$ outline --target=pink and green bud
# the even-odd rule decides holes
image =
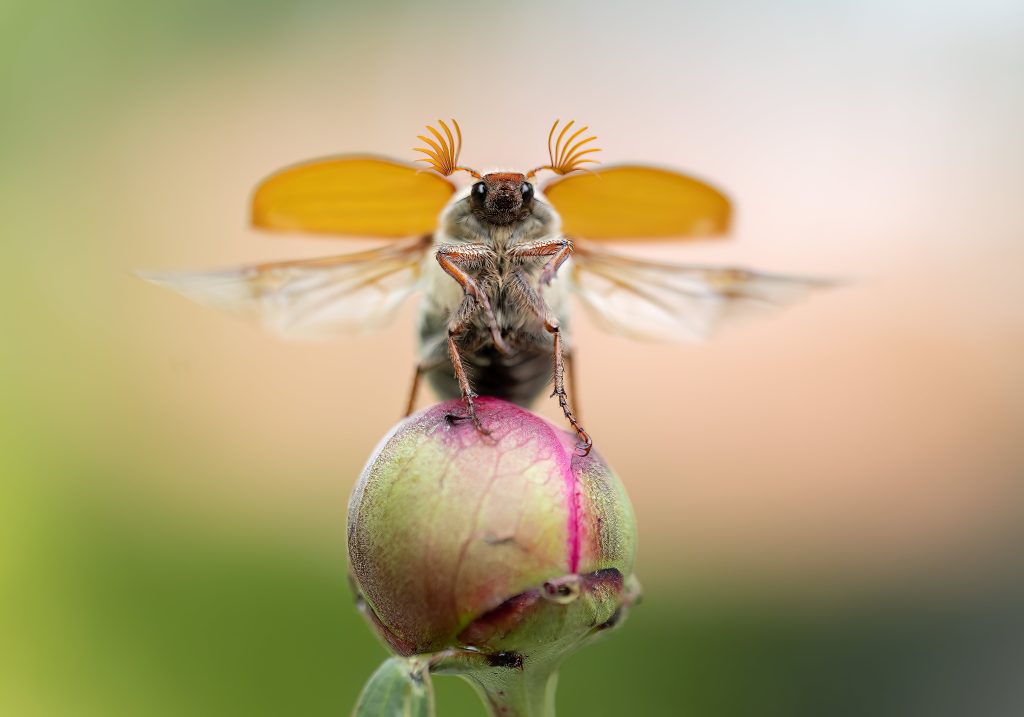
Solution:
[[[479,398],[476,409],[489,435],[482,435],[464,416],[462,401],[447,401],[403,421],[383,440],[368,463],[350,500],[348,530],[350,571],[364,611],[387,644],[399,655],[430,655],[431,672],[461,672],[477,682],[488,699],[488,671],[535,669],[544,684],[562,659],[591,636],[616,623],[638,592],[632,576],[636,545],[635,518],[623,487],[596,450],[580,457],[574,437],[524,409],[497,399]],[[507,714],[530,713],[520,706]]]

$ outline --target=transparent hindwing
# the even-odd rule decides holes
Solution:
[[[423,261],[431,242],[429,236],[420,239],[392,243],[368,251],[321,258],[260,264],[225,270],[173,273],[141,273],[142,278],[170,288],[197,302],[253,320],[274,334],[291,339],[315,339],[368,331],[388,324],[403,302],[417,289]]]
[[[832,286],[833,281],[763,273],[733,267],[688,265],[641,260],[609,252],[591,242],[574,240],[575,249],[569,275],[570,286],[597,325],[610,332],[641,340],[663,342],[690,342],[705,340],[722,327],[771,312],[803,298],[811,291]]]

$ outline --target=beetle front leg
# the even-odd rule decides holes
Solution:
[[[449,355],[466,409],[469,417],[480,434],[489,435],[490,431],[483,427],[476,412],[475,399],[478,395],[473,391],[464,367],[456,339],[464,330],[466,325],[478,306],[473,301],[471,297],[467,296],[449,324],[447,332],[447,343]]]
[[[565,386],[565,366],[561,334],[557,322],[558,321],[545,321],[545,329],[552,334],[554,346],[553,350],[554,370],[554,389],[551,396],[557,398],[564,415],[577,434],[579,442],[577,446],[583,456],[589,454],[593,444],[592,439],[579,422],[570,405]]]
[[[573,249],[572,242],[564,237],[537,240],[517,245],[510,249],[509,255],[517,258],[534,257],[552,257],[542,268],[538,282],[540,286],[548,286],[561,266],[572,255]]]
[[[522,271],[517,271],[514,277],[514,281],[510,283],[510,288],[517,292],[524,303],[531,308],[553,340],[553,377],[554,389],[551,396],[556,397],[565,417],[576,433],[579,441],[577,446],[583,456],[587,455],[592,447],[592,439],[580,423],[573,410],[565,387],[565,359],[561,333],[557,318],[553,315],[541,296],[529,283]]]
[[[476,302],[482,309],[493,342],[498,351],[503,354],[509,354],[510,350],[501,334],[492,308],[486,294],[480,287],[476,280],[467,273],[466,269],[478,267],[489,258],[493,256],[493,251],[490,247],[480,244],[454,245],[446,244],[438,247],[435,256],[442,269],[462,287],[466,295]]]

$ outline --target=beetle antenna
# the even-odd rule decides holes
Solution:
[[[542,170],[550,170],[560,175],[564,175],[582,169],[582,165],[590,163],[599,163],[595,159],[583,157],[601,151],[598,147],[584,147],[597,139],[596,134],[577,140],[580,135],[587,131],[590,127],[584,126],[573,133],[566,140],[566,135],[575,124],[575,120],[570,120],[564,127],[555,139],[555,133],[561,120],[556,119],[549,132],[548,141],[549,163],[531,170],[526,176],[529,180]]]
[[[473,169],[458,164],[462,146],[462,136],[461,129],[456,120],[450,119],[455,131],[454,135],[446,123],[439,119],[438,123],[443,130],[444,134],[428,124],[426,128],[435,139],[422,135],[416,137],[427,144],[429,148],[417,147],[412,150],[425,154],[426,158],[420,158],[415,161],[428,163],[435,171],[447,177],[458,171],[465,171],[475,178],[480,179],[481,175]]]

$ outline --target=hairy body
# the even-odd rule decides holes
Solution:
[[[424,273],[425,289],[419,317],[420,362],[418,370],[442,398],[466,398],[469,417],[476,421],[473,400],[478,393],[501,398],[527,406],[554,380],[555,394],[583,443],[589,447],[589,438],[571,414],[564,386],[563,356],[568,350],[565,336],[567,298],[563,283],[554,280],[558,269],[571,253],[571,243],[562,236],[559,216],[549,205],[532,198],[497,218],[470,195],[453,201],[442,214],[433,242],[436,262],[427,262]],[[523,175],[487,175],[518,178],[501,180],[519,190]]]

